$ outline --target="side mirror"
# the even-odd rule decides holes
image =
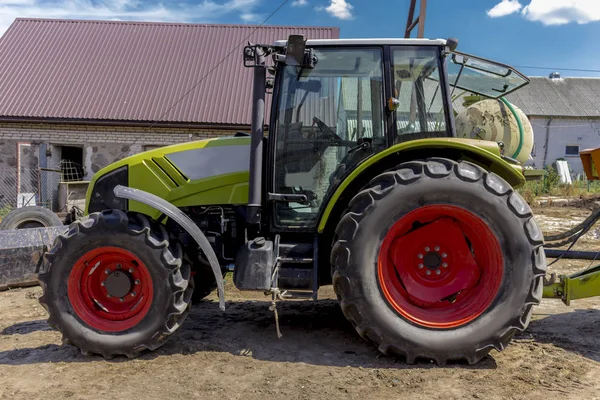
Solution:
[[[290,35],[287,42],[286,51],[286,61],[285,61],[287,65],[300,66],[304,66],[304,61],[306,46],[305,40],[303,35]]]
[[[275,56],[276,61],[284,63],[287,65],[298,66],[305,68],[314,68],[317,61],[312,49],[306,49],[306,42],[303,35],[290,35],[288,39],[285,51],[285,55],[277,54]]]

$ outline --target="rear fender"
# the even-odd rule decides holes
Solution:
[[[374,177],[384,171],[394,167],[400,163],[412,160],[433,157],[440,157],[447,158],[457,161],[461,160],[473,162],[505,179],[511,186],[516,187],[522,186],[525,182],[520,164],[510,163],[501,156],[498,145],[494,142],[460,138],[429,138],[409,141],[395,145],[365,160],[344,179],[328,201],[318,226],[318,232],[323,233],[329,223],[334,224],[355,194]]]
[[[153,194],[137,189],[127,187],[120,185],[116,185],[113,191],[116,197],[137,201],[150,207],[166,215],[185,229],[198,244],[209,262],[217,283],[219,299],[219,303],[221,310],[225,310],[223,279],[218,259],[205,235],[193,221],[177,207],[165,200]]]

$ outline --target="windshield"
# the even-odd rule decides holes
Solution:
[[[313,226],[326,197],[356,164],[370,155],[383,149],[387,144],[384,127],[383,58],[382,49],[352,48],[324,48],[314,50],[318,61],[314,69],[286,66],[280,70],[281,77],[277,108],[275,170],[275,192],[285,194],[305,194],[309,202],[303,203],[276,203],[276,223],[288,226]]]
[[[491,98],[499,98],[525,85],[529,82],[528,78],[509,66],[466,54],[455,52],[449,57],[448,68],[448,77],[449,85],[464,90]]]
[[[397,134],[394,142],[401,142],[420,138],[446,136],[450,134],[446,130],[446,117],[444,103],[444,93],[440,86],[439,49],[434,47],[421,47],[403,46],[393,49],[393,63],[392,68],[394,88],[394,97],[398,99],[398,107],[395,112],[397,124]]]

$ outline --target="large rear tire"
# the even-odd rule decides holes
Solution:
[[[126,213],[118,210],[111,210],[93,214],[70,225],[68,233],[56,239],[52,248],[45,256],[39,279],[44,292],[39,301],[49,312],[48,324],[63,333],[63,341],[74,344],[84,354],[100,354],[107,358],[119,355],[133,357],[145,350],[154,350],[163,344],[174,333],[184,320],[189,310],[193,288],[193,282],[190,276],[190,266],[182,261],[183,254],[181,246],[177,241],[169,240],[168,232],[162,225],[151,222],[143,215]]]
[[[353,324],[361,336],[374,342],[381,352],[403,355],[408,363],[414,363],[417,358],[431,359],[439,364],[462,359],[475,364],[492,349],[503,350],[516,332],[524,330],[528,325],[534,305],[540,303],[546,266],[542,235],[534,220],[529,206],[502,178],[471,163],[432,158],[425,162],[415,161],[402,164],[396,169],[379,175],[350,202],[349,209],[336,228],[336,239],[332,252],[333,284],[344,314]]]

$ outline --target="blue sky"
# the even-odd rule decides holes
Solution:
[[[519,68],[526,74],[532,76],[547,76],[555,67],[564,76],[600,76],[600,72],[567,71],[566,68],[600,70],[600,52],[598,52],[600,35],[600,0],[429,0],[425,36],[435,38],[458,37],[460,50],[518,66],[544,67],[544,69]],[[16,17],[70,18],[223,23],[259,23],[279,5],[282,0],[181,0],[176,2],[155,0],[0,0],[0,33],[4,31]],[[342,37],[402,37],[410,0],[290,0],[287,4],[269,20],[268,24],[289,25],[313,25],[340,26]]]

